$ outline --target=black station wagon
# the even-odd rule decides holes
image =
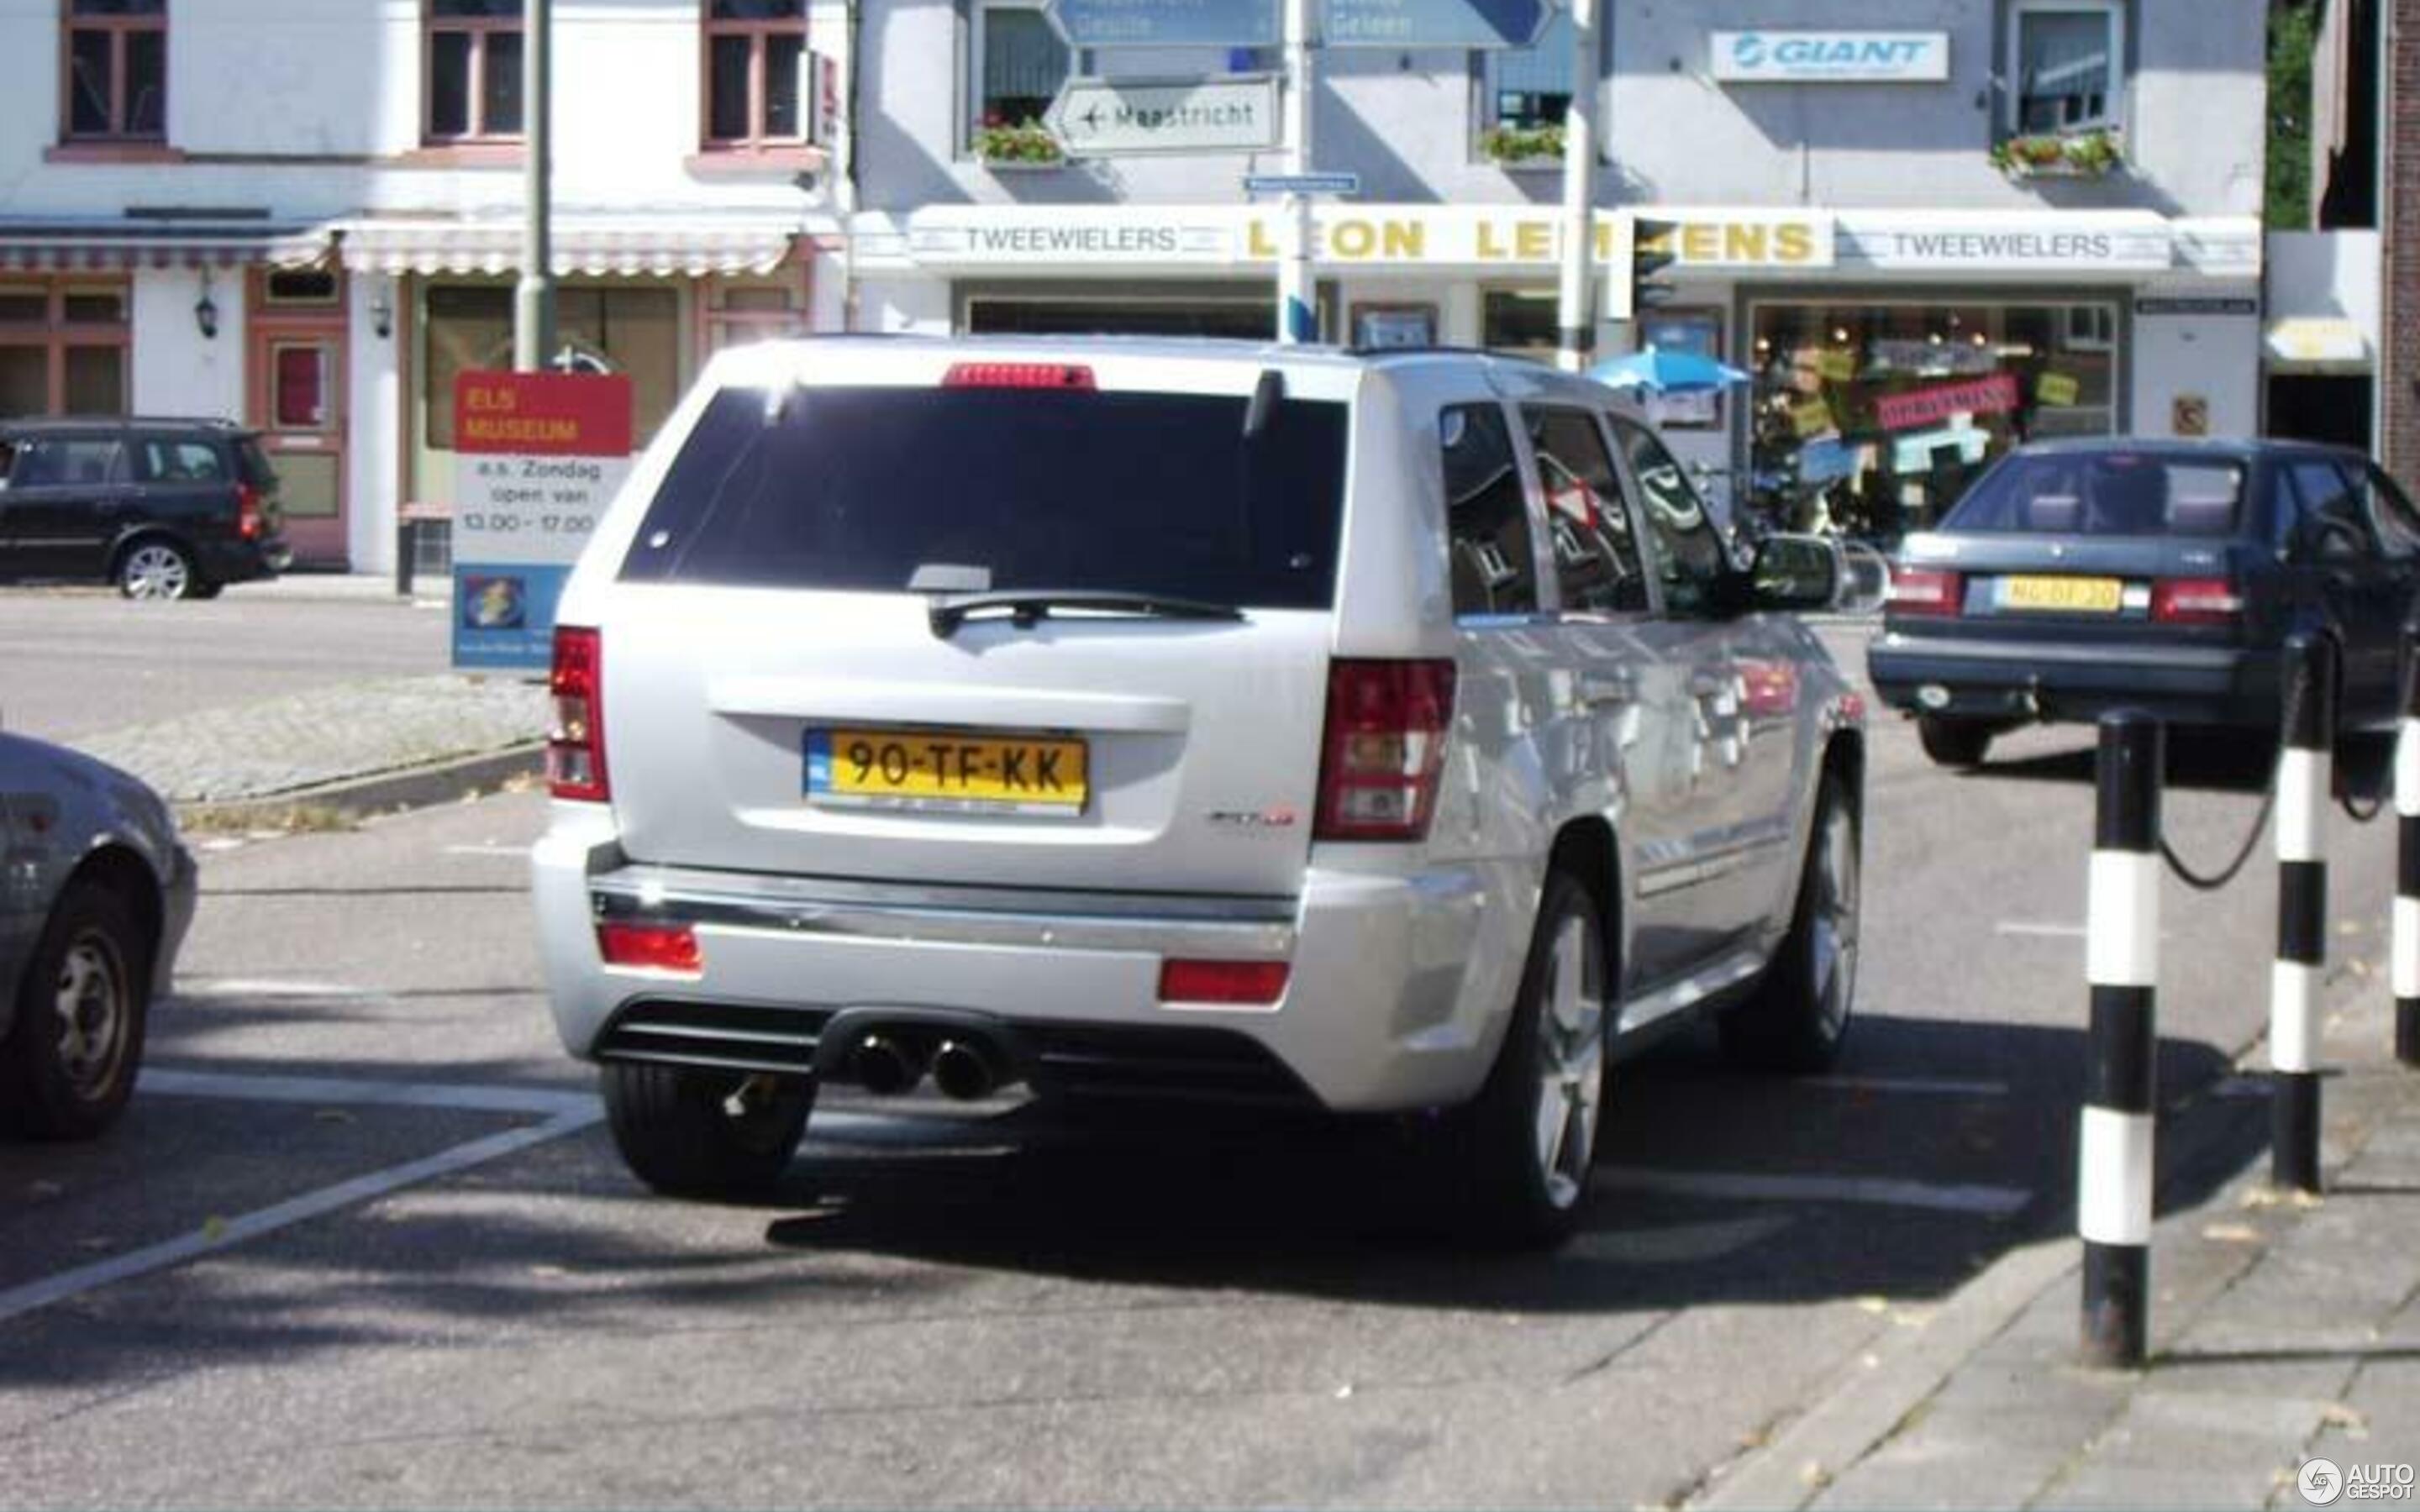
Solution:
[[[2349,726],[2385,723],[2396,714],[2398,634],[2420,589],[2420,512],[2389,476],[2358,452],[2299,442],[2101,440],[2040,443],[2016,451],[1978,482],[1936,531],[1909,537],[1895,563],[1884,632],[1869,648],[1870,679],[1885,701],[1916,717],[1926,753],[1946,765],[1979,764],[1994,735],[2029,720],[2090,720],[2115,706],[2142,707],[2177,724],[2274,728],[2279,714],[2282,647],[2299,630],[2333,637],[2342,656],[2341,717]]]
[[[277,477],[254,436],[226,421],[67,418],[0,422],[0,579],[115,582],[129,598],[209,598],[226,584],[272,576],[290,560],[282,539]]]

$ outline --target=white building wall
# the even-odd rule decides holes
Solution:
[[[391,332],[399,331],[401,295],[384,275],[354,275],[349,278],[349,310],[347,435],[348,555],[354,571],[391,573],[395,565],[396,514],[399,462],[405,424],[397,350],[399,334],[378,335],[374,308],[381,294],[390,307]]]
[[[241,420],[245,415],[245,281],[240,270],[211,270],[209,293],[218,311],[218,334],[213,340],[202,337],[194,312],[204,285],[201,270],[177,268],[139,271],[132,280],[132,409],[138,414]]]
[[[2259,433],[2259,376],[2261,362],[2261,321],[2257,316],[2168,316],[2138,314],[2133,322],[2133,434],[2149,437],[2175,436],[2176,405],[2180,398],[2196,397],[2207,405],[2209,436],[2247,437]],[[2257,288],[2235,291],[2244,300],[2257,300]]]

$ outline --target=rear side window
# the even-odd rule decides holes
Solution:
[[[225,471],[217,447],[208,442],[142,439],[130,445],[133,475],[138,482],[176,484],[225,482]]]
[[[1594,417],[1584,410],[1524,408],[1539,469],[1563,609],[1589,611],[1640,611],[1649,608],[1645,580],[1613,463]]]
[[[100,484],[113,481],[118,462],[119,445],[116,439],[39,439],[23,443],[12,478],[13,486],[21,487]]]
[[[1448,408],[1439,414],[1439,437],[1446,503],[1453,609],[1457,616],[1530,614],[1539,609],[1534,554],[1524,487],[1509,428],[1500,405],[1485,404]]]
[[[1347,407],[1341,403],[1280,401],[1255,435],[1247,436],[1244,396],[1005,389],[806,387],[776,398],[762,391],[729,390],[714,397],[670,469],[622,568],[623,580],[900,593],[923,567],[952,567],[970,586],[1141,592],[1267,609],[1326,609],[1333,599],[1346,459]]]
[[[238,446],[238,457],[243,482],[261,492],[271,492],[277,488],[279,480],[268,456],[256,440],[246,439]]]
[[[2245,473],[2240,464],[2144,453],[2112,453],[2022,455],[2007,459],[1978,481],[1944,521],[1944,530],[2097,536],[2232,536],[2241,529]]]

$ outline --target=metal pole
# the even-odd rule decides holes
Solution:
[[[2273,1077],[2272,1183],[2278,1188],[2307,1193],[2319,1191],[2319,1131],[2321,1119],[2319,996],[2325,968],[2327,870],[2322,844],[2322,822],[2331,784],[2330,765],[2335,725],[2335,645],[2325,637],[2297,634],[2288,641],[2284,665],[2284,742],[2277,777],[2278,941],[2273,979],[2270,1044]]]
[[[2143,1363],[2148,1337],[2149,1255],[2153,1212],[2156,1071],[2156,991],[2159,947],[2164,726],[2139,711],[2118,711],[2102,717],[2097,763],[2096,834],[2088,882],[2087,964],[2090,1018],[2089,1061],[2079,1154],[2078,1230],[2084,1244],[2082,1354],[2086,1365],[2128,1369]]]
[[[555,347],[555,302],[551,263],[550,210],[551,180],[551,0],[525,0],[524,99],[526,147],[526,218],[520,276],[516,292],[515,366],[518,371],[535,372],[547,368]]]
[[[2405,1067],[2420,1068],[2420,623],[2404,626],[2401,649],[2401,718],[2395,761],[2395,799],[2398,821],[2397,883],[2392,916],[2391,978],[2396,1005],[2395,1048],[2397,1058]]]
[[[1565,121],[1563,177],[1561,273],[1559,310],[1559,366],[1571,373],[1584,371],[1594,347],[1594,323],[1591,272],[1597,263],[1593,233],[1594,105],[1598,85],[1596,31],[1597,0],[1570,0],[1569,13],[1573,31],[1572,90]]]
[[[1281,204],[1287,222],[1286,243],[1279,267],[1276,337],[1281,344],[1315,341],[1318,332],[1313,268],[1313,201],[1311,195],[1297,192],[1287,194]],[[1291,171],[1298,175],[1312,172],[1313,54],[1311,43],[1313,0],[1285,0],[1283,23],[1287,79],[1284,129],[1291,149]]]

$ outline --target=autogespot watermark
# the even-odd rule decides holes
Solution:
[[[2306,1460],[2297,1474],[2297,1486],[2306,1502],[2314,1505],[2329,1505],[2337,1503],[2384,1502],[2406,1503],[2420,1501],[2420,1490],[2415,1490],[2415,1473],[2412,1464],[2358,1464],[2343,1467],[2324,1458]]]

